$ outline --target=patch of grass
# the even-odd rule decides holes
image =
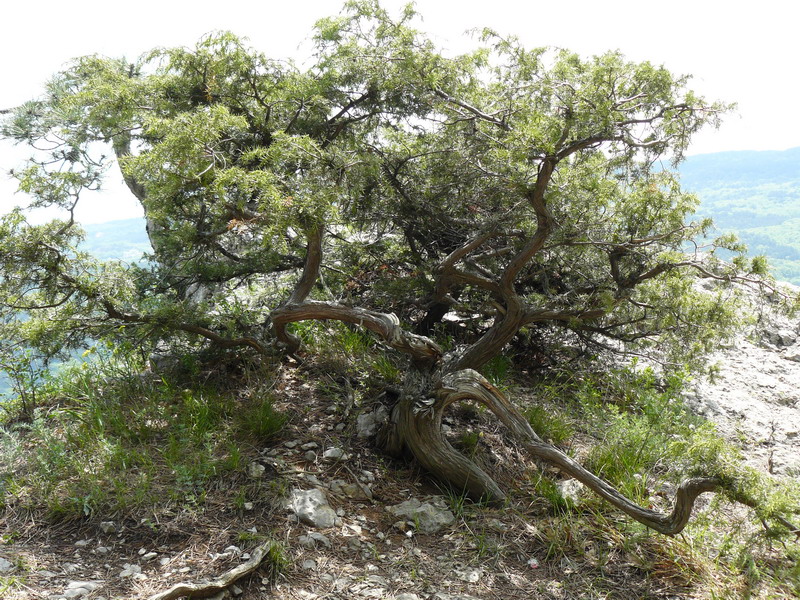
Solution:
[[[574,508],[574,504],[569,498],[565,498],[561,493],[556,483],[550,478],[537,471],[533,476],[532,481],[536,494],[548,501],[554,514],[565,514],[571,512]]]
[[[500,389],[507,389],[509,384],[513,369],[513,364],[511,359],[503,355],[499,355],[492,358],[482,369],[482,373],[490,383]]]
[[[109,359],[65,369],[47,385],[47,398],[28,423],[7,424],[0,449],[3,464],[18,464],[18,468],[0,475],[3,504],[43,510],[52,519],[63,520],[142,509],[165,500],[193,506],[205,503],[206,491],[213,480],[243,468],[242,448],[274,438],[283,426],[287,418],[275,409],[270,395],[256,396],[256,400],[240,400],[236,394],[209,384],[167,375],[160,378],[141,376],[142,364]]]
[[[539,404],[535,404],[528,407],[524,410],[524,414],[531,426],[538,435],[556,445],[560,445],[571,437],[574,433],[573,425],[561,414],[556,414],[554,410],[546,408]]]
[[[25,587],[26,580],[23,576],[13,575],[7,575],[5,576],[0,576],[0,597],[7,593],[15,592]]]
[[[291,564],[291,559],[285,547],[281,544],[273,541],[268,550],[264,560],[261,565],[260,571],[270,584],[274,584],[277,580],[279,576],[285,572]]]
[[[467,456],[473,458],[477,452],[479,443],[482,436],[482,432],[473,430],[463,431],[458,438],[456,445],[457,449]]]
[[[718,476],[724,481],[728,489],[712,501],[712,508],[695,514],[679,541],[652,534],[636,522],[608,518],[617,512],[593,495],[581,504],[581,513],[570,512],[553,482],[537,474],[533,487],[553,508],[553,522],[563,521],[548,538],[551,554],[578,552],[574,544],[565,544],[564,537],[577,535],[574,524],[567,533],[564,521],[582,522],[582,535],[616,531],[622,536],[615,543],[632,556],[630,560],[655,577],[678,581],[687,587],[719,579],[718,597],[737,597],[740,591],[754,597],[791,597],[800,591],[800,571],[796,547],[776,545],[775,537],[781,528],[773,516],[799,514],[800,490],[795,483],[777,482],[768,476],[744,467],[740,452],[722,439],[714,427],[687,409],[680,394],[685,378],[679,373],[658,378],[653,371],[634,364],[628,368],[590,372],[572,371],[539,383],[534,394],[543,405],[559,405],[561,410],[569,410],[575,426],[598,440],[582,462],[640,504],[669,512],[675,499],[660,492],[691,476]],[[726,499],[759,504],[754,517],[735,526],[727,516]],[[534,429],[547,433],[549,414],[535,407],[526,411]],[[726,596],[724,589],[737,590]],[[762,519],[771,529],[761,526]]]
[[[274,405],[274,397],[268,393],[253,398],[241,408],[236,419],[238,428],[244,435],[252,437],[257,443],[265,443],[275,438],[285,426],[288,416],[276,409]]]

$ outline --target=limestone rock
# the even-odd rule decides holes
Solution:
[[[557,482],[556,486],[561,497],[577,505],[580,501],[580,497],[586,487],[582,483],[575,479],[568,479]]]
[[[117,532],[116,524],[112,521],[105,521],[100,523],[99,527],[102,532],[106,534],[112,534]]]
[[[355,500],[371,500],[373,496],[369,487],[365,484],[349,483],[341,479],[337,479],[330,482],[329,487],[334,493],[342,495]]]
[[[350,455],[340,448],[336,447],[333,447],[326,450],[323,454],[323,458],[331,461],[346,460],[350,458]]]
[[[14,570],[14,564],[4,558],[0,557],[0,573],[8,573]]]
[[[336,518],[336,514],[329,504],[323,491],[318,489],[306,490],[295,489],[291,493],[288,505],[288,508],[295,513],[300,521],[314,527],[322,528],[326,528],[334,526]]]
[[[313,548],[320,545],[326,548],[331,548],[332,546],[330,539],[326,536],[317,532],[310,532],[309,534],[300,536],[298,540],[301,545],[307,548]]]
[[[60,596],[66,598],[71,599],[89,595],[91,592],[100,587],[101,583],[93,581],[70,581],[66,589]]]
[[[388,419],[389,415],[388,411],[385,406],[379,405],[377,408],[370,412],[358,415],[356,425],[357,436],[362,439],[374,436]]]
[[[800,350],[797,318],[767,311],[753,329],[738,336],[734,348],[722,348],[709,357],[709,363],[717,366],[715,376],[710,379],[697,378],[686,396],[687,405],[713,422],[722,435],[734,443],[744,445],[746,460],[749,466],[780,476],[791,476],[800,470],[800,438],[792,434],[800,421]],[[753,340],[763,340],[760,344]]]
[[[779,329],[769,329],[764,332],[764,337],[772,344],[778,347],[787,347],[793,345],[797,340],[797,333],[787,328],[781,328]]]
[[[435,533],[455,522],[455,517],[451,511],[445,508],[439,508],[430,503],[422,503],[417,499],[411,499],[394,506],[386,507],[389,512],[398,517],[402,517],[408,521],[413,522],[420,532],[427,533]]]
[[[135,575],[141,574],[141,567],[137,565],[133,564],[125,563],[122,570],[119,575],[120,579],[121,578],[131,577]]]
[[[454,572],[457,578],[464,582],[471,583],[476,583],[483,577],[483,573],[480,569],[468,568],[464,568],[462,569],[456,569]]]
[[[252,478],[260,478],[264,476],[266,470],[265,466],[257,462],[251,462],[248,467],[248,475]]]

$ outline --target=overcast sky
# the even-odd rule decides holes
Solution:
[[[567,2],[544,2],[540,0],[417,0],[416,5],[423,18],[420,28],[428,32],[440,46],[452,52],[467,50],[475,43],[463,33],[468,29],[487,26],[504,33],[517,34],[527,46],[549,45],[572,49],[586,56],[617,48],[632,59],[663,64],[674,72],[694,74],[693,88],[707,98],[739,103],[736,112],[728,116],[720,130],[698,134],[689,154],[736,150],[780,150],[800,145],[800,119],[797,106],[800,95],[800,34],[800,4],[791,0],[768,0],[736,6],[728,0],[673,0],[665,3],[642,0],[571,0]],[[303,46],[316,19],[339,12],[341,0],[192,0],[144,0],[115,3],[93,0],[23,2],[11,0],[0,9],[0,108],[9,108],[37,95],[44,81],[74,56],[94,53],[134,58],[155,46],[191,45],[203,34],[216,30],[228,30],[250,39],[251,45],[273,57],[305,58],[308,48]],[[84,203],[80,219],[88,223],[139,215],[139,207],[110,181],[107,193]],[[18,199],[4,174],[25,156],[0,145],[0,210],[4,211]],[[383,0],[382,5],[396,12],[405,0]]]

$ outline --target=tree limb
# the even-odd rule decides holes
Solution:
[[[278,339],[287,345],[290,352],[297,352],[300,342],[297,337],[286,332],[286,324],[306,320],[335,320],[361,326],[375,333],[391,347],[410,355],[415,362],[426,363],[436,363],[441,357],[443,352],[439,345],[428,337],[409,333],[401,327],[397,316],[392,313],[382,313],[361,308],[347,306],[332,302],[307,300],[300,304],[287,304],[272,312],[271,317]]]

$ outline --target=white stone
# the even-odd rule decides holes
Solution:
[[[422,533],[435,533],[455,522],[455,517],[451,511],[445,508],[438,508],[429,503],[422,503],[417,499],[411,499],[394,506],[387,507],[387,510],[394,515],[400,517],[404,517],[407,521],[413,523]]]
[[[117,529],[116,524],[112,521],[105,521],[100,523],[99,528],[103,533],[108,534],[116,533]]]
[[[466,568],[464,569],[457,569],[455,572],[457,578],[465,582],[470,583],[476,583],[482,578],[482,572],[478,569],[474,569]]]
[[[65,591],[62,595],[66,599],[78,598],[89,594],[102,585],[98,582],[88,581],[72,581],[69,582]]]
[[[335,524],[336,514],[329,504],[323,491],[318,489],[304,490],[295,489],[291,493],[288,504],[288,508],[294,512],[301,521],[314,527],[323,528],[331,527]]]
[[[358,415],[356,422],[356,430],[358,438],[368,438],[374,436],[388,419],[389,415],[385,406],[379,405],[376,409],[370,412]]]
[[[266,470],[265,466],[257,462],[252,462],[248,467],[248,475],[252,478],[262,478],[264,475]]]
[[[340,448],[336,447],[331,447],[326,450],[323,454],[323,458],[330,460],[345,460],[351,457]]]
[[[575,479],[568,479],[557,482],[556,486],[562,498],[569,500],[572,504],[577,505],[580,501],[580,497],[586,487],[582,483]]]
[[[316,562],[312,559],[303,560],[302,567],[305,570],[315,570],[317,566]]]
[[[141,567],[137,565],[133,564],[125,563],[122,570],[118,576],[122,578],[130,577],[137,574],[141,574]]]

